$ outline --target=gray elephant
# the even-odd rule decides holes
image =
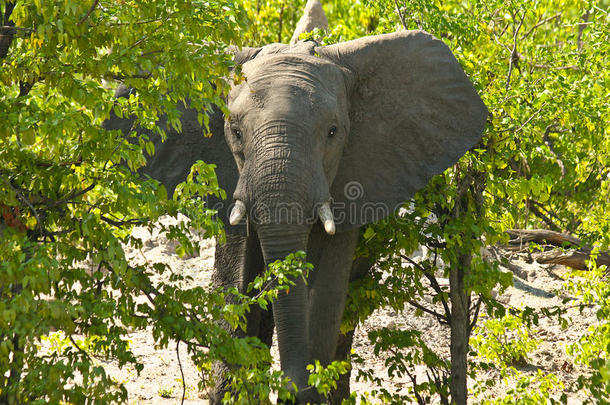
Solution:
[[[298,279],[288,294],[283,294],[273,303],[272,314],[256,311],[250,314],[247,333],[270,344],[273,326],[277,329],[281,368],[298,387],[297,402],[302,403],[321,401],[314,389],[308,388],[306,366],[317,359],[324,365],[346,354],[351,341],[339,333],[350,279],[365,274],[371,264],[365,261],[353,262],[360,227],[388,216],[434,176],[448,168],[480,140],[488,112],[477,93],[447,46],[441,41],[422,31],[407,31],[370,37],[324,47],[308,42],[243,50],[235,54],[235,62],[242,66],[243,81],[233,85],[227,100],[230,116],[225,119],[218,110],[210,118],[212,138],[204,139],[195,112],[185,107],[182,119],[183,134],[169,137],[148,164],[147,172],[166,185],[170,194],[197,158],[216,165],[220,184],[232,198],[217,208],[225,224],[227,243],[217,247],[214,282],[218,285],[238,287],[242,291],[267,264],[300,250],[305,252],[314,269],[307,280]],[[127,130],[128,121],[113,119],[106,127]],[[212,402],[218,402],[224,388],[220,384]]]

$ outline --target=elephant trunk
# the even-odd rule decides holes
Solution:
[[[236,202],[231,218],[231,223],[238,222],[245,214],[257,233],[266,266],[298,251],[306,251],[311,226],[320,217],[328,231],[334,232],[334,226],[328,205],[320,210],[319,206],[329,200],[329,193],[320,161],[312,165],[310,140],[297,125],[287,128],[287,124],[270,123],[255,133],[251,144],[246,147],[246,158],[234,197]],[[284,372],[300,390],[296,397],[302,401],[308,379],[307,365],[310,360],[309,334],[309,311],[308,288],[302,276],[291,279],[294,284],[285,292],[281,293],[273,303],[273,314],[277,331],[281,365]]]
[[[309,355],[310,351],[308,339],[309,335],[309,311],[307,286],[302,276],[291,280],[295,283],[287,292],[281,293],[273,303],[273,314],[277,332],[281,366],[285,374],[301,389],[307,386],[308,373],[305,368],[309,361]],[[309,226],[303,225],[282,225],[266,225],[258,227],[258,234],[266,266],[277,260],[282,260],[288,255],[297,251],[306,251]]]

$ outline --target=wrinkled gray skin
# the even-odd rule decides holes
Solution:
[[[171,137],[167,144],[157,146],[159,153],[149,161],[147,172],[165,184],[171,192],[197,158],[218,165],[219,181],[233,199],[242,201],[247,209],[247,216],[237,226],[229,225],[230,201],[218,206],[227,234],[227,243],[217,247],[214,282],[218,285],[237,286],[241,291],[268,264],[298,250],[307,251],[307,260],[315,266],[306,283],[301,280],[273,303],[272,314],[255,311],[250,315],[247,332],[270,344],[273,324],[277,331],[282,370],[298,387],[297,401],[301,403],[322,401],[308,386],[306,365],[318,359],[324,365],[348,354],[352,336],[340,336],[339,329],[344,310],[349,280],[366,274],[371,264],[365,259],[353,260],[360,227],[392,213],[399,204],[408,199],[434,175],[443,172],[480,140],[488,112],[451,52],[442,42],[418,30],[365,38],[326,47],[316,47],[314,42],[300,42],[293,46],[275,44],[259,49],[245,49],[235,54],[236,63],[241,64],[244,80],[233,86],[228,98],[230,114],[224,125],[224,144],[220,132],[223,118],[218,112],[211,117],[212,139],[204,139],[194,112],[187,110],[183,120],[184,134]],[[319,205],[331,200],[337,233],[329,235],[316,217]],[[287,213],[286,206],[300,208],[307,222]],[[220,383],[211,403],[218,403],[225,389]],[[344,378],[338,398],[350,392]]]

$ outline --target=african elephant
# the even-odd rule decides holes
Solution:
[[[448,168],[481,139],[488,111],[449,49],[443,42],[422,31],[404,31],[368,37],[329,46],[318,46],[313,42],[299,42],[293,45],[275,44],[260,48],[243,49],[235,54],[235,63],[241,66],[241,81],[235,80],[227,99],[230,116],[225,118],[218,110],[210,118],[212,138],[204,139],[194,111],[184,108],[182,136],[170,136],[149,163],[148,172],[166,185],[170,194],[197,158],[216,165],[220,184],[231,198],[218,208],[227,233],[227,244],[216,247],[215,284],[236,286],[242,290],[268,264],[301,249],[314,268],[307,281],[298,278],[288,294],[282,294],[272,305],[272,315],[258,311],[251,314],[247,332],[270,344],[273,324],[277,330],[282,371],[298,386],[297,401],[301,403],[321,401],[313,389],[308,389],[306,366],[316,360],[328,365],[337,355],[337,344],[352,268],[364,273],[370,264],[353,263],[360,227],[388,216],[434,176]],[[116,119],[108,128],[121,129],[121,120]]]

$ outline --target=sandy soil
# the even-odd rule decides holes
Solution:
[[[111,375],[119,381],[124,382],[129,392],[131,404],[179,404],[182,393],[181,376],[177,360],[175,346],[167,348],[156,348],[150,331],[130,333],[131,347],[145,366],[139,377],[133,369],[126,368],[120,369],[113,364],[106,365]],[[573,364],[573,360],[566,353],[566,345],[577,341],[595,321],[595,308],[590,308],[581,313],[575,308],[568,313],[571,319],[569,329],[563,330],[556,320],[542,318],[532,337],[540,340],[539,346],[529,354],[529,362],[517,368],[520,372],[534,376],[539,369],[546,373],[553,372],[563,384],[563,389],[558,388],[556,393],[567,392],[571,404],[581,403],[584,397],[582,392],[575,392],[571,386],[583,369]],[[401,312],[396,312],[390,309],[379,310],[358,328],[355,338],[354,349],[365,361],[364,366],[373,370],[377,376],[383,378],[389,391],[407,393],[411,383],[407,377],[393,379],[388,377],[383,356],[376,358],[367,337],[367,331],[381,327],[410,328],[422,331],[429,346],[444,357],[449,358],[449,331],[429,315],[417,316],[410,307]],[[560,304],[565,295],[560,291],[567,269],[559,266],[551,267],[528,262],[527,254],[512,256],[515,285],[496,298],[502,302],[515,307],[530,306],[536,308],[548,307]],[[203,240],[204,248],[199,257],[179,258],[175,251],[175,246],[156,230],[152,235],[145,229],[133,230],[144,241],[144,247],[141,251],[127,250],[129,257],[136,261],[145,260],[169,263],[174,271],[192,276],[197,285],[209,285],[213,266],[214,242],[210,240]],[[197,390],[198,373],[182,346],[181,354],[187,388],[185,404],[206,404],[205,393]],[[501,396],[514,384],[498,383],[481,394],[489,398]],[[352,389],[359,393],[369,392],[373,387],[367,382],[355,381],[356,369],[352,373]],[[476,376],[478,381],[489,379],[499,381],[498,371],[487,371]],[[277,359],[277,348],[271,349]],[[418,370],[419,376],[424,376],[423,370]],[[471,386],[476,382],[470,381]]]

